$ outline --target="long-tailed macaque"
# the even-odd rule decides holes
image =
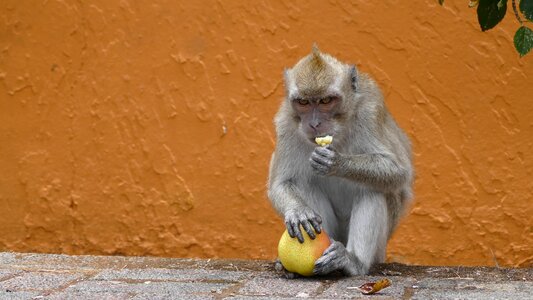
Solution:
[[[271,160],[268,187],[268,195],[274,207],[283,218],[290,236],[303,242],[302,230],[312,238],[324,228],[331,239],[331,245],[315,263],[314,274],[323,275],[338,270],[348,275],[367,274],[372,265],[384,261],[387,243],[411,197],[413,176],[410,145],[408,138],[395,122],[385,106],[381,92],[375,82],[366,74],[359,73],[355,66],[345,64],[330,55],[320,52],[315,45],[311,54],[303,58],[292,68],[285,71],[286,96],[275,118],[277,144]],[[314,139],[326,135],[334,136],[332,144],[324,147],[316,145]],[[275,269],[284,270],[278,261]]]

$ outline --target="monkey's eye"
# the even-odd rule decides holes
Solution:
[[[309,103],[309,101],[305,99],[298,99],[296,100],[298,104],[303,105],[308,105]]]
[[[333,97],[327,97],[325,98],[324,98],[320,100],[320,104],[328,104],[333,101]]]

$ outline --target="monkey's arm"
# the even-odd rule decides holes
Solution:
[[[339,175],[345,177],[370,185],[379,190],[383,190],[387,191],[396,189],[402,186],[408,179],[408,173],[407,169],[403,168],[393,154],[385,153],[369,153],[371,154],[348,155],[341,155],[338,171]]]
[[[287,166],[287,164],[281,164],[274,159],[271,165],[270,176],[268,186],[268,195],[275,209],[284,217],[284,221],[290,237],[297,237],[302,244],[304,241],[300,227],[302,227],[313,240],[315,237],[315,231],[320,234],[322,221],[321,217],[306,205],[296,184],[294,179],[290,175],[291,173],[285,167],[282,171],[280,166]]]
[[[393,154],[385,152],[351,155],[341,154],[330,148],[317,147],[311,157],[311,164],[314,170],[320,174],[325,175],[333,175],[342,177],[356,181],[370,186],[377,190],[384,191],[390,191],[398,188],[408,181],[409,175],[408,170],[401,165],[399,161]]]

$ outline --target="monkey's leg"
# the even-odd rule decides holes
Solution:
[[[340,238],[339,232],[337,216],[335,214],[330,201],[328,199],[323,193],[316,190],[310,187],[308,190],[308,194],[306,200],[306,204],[322,218],[322,227],[326,232],[330,238],[335,240]]]
[[[315,264],[315,274],[327,274],[336,270],[340,270],[349,275],[367,274],[373,263],[383,261],[385,257],[386,241],[387,243],[388,217],[385,197],[379,193],[372,193],[368,192],[355,203],[352,209],[348,231],[348,241],[346,246],[337,241],[332,241],[332,243]]]
[[[369,192],[354,206],[351,217],[347,247],[348,252],[352,254],[356,258],[357,263],[349,265],[345,268],[345,272],[349,275],[360,274],[367,274],[372,264],[379,262],[383,262],[385,258],[386,246],[388,238],[388,230],[389,224],[386,200],[385,196],[380,193],[371,193]]]

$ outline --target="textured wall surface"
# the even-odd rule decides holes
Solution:
[[[398,1],[56,1],[3,0],[0,4],[0,250],[98,254],[152,255],[183,257],[211,257],[274,258],[283,223],[270,207],[265,192],[269,158],[275,143],[272,119],[283,96],[282,70],[308,53],[314,41],[324,50],[373,75],[382,87],[390,110],[412,139],[417,173],[415,203],[389,245],[388,260],[418,264],[531,265],[533,258],[533,210],[531,206],[533,158],[533,53],[519,60],[511,41],[518,24],[510,12],[501,25],[485,34],[479,31],[475,11],[467,8],[467,1],[448,1],[440,8],[436,0]]]

